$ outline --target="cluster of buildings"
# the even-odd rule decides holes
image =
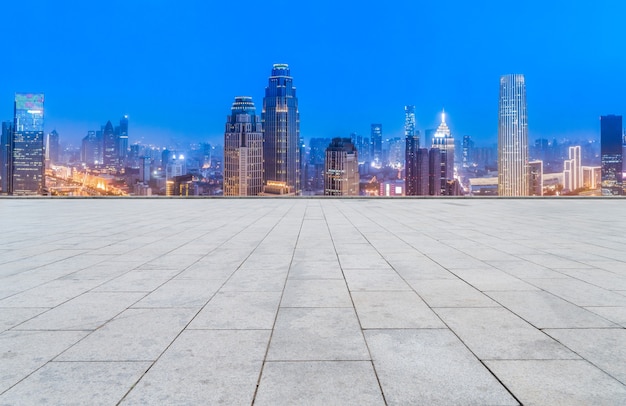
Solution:
[[[456,140],[446,122],[446,113],[442,112],[439,127],[421,132],[416,129],[415,106],[407,105],[404,109],[404,137],[384,138],[382,123],[371,124],[369,137],[354,133],[347,137],[311,139],[307,148],[300,134],[300,120],[296,90],[288,64],[275,64],[272,69],[259,115],[251,96],[236,96],[225,124],[223,156],[208,144],[201,144],[189,151],[155,148],[128,143],[128,116],[123,116],[116,126],[110,120],[97,131],[89,131],[82,141],[77,164],[62,167],[59,135],[55,130],[43,136],[44,94],[20,93],[15,94],[14,121],[3,122],[0,140],[0,193],[12,195],[43,195],[56,188],[91,194],[149,195],[154,194],[176,195],[221,194],[228,196],[324,195],[339,196],[454,196],[458,195],[541,196],[545,194],[575,194],[594,190],[603,195],[624,195],[624,154],[626,146],[621,115],[601,116],[599,153],[592,144],[572,145],[541,139],[529,146],[525,78],[521,74],[504,75],[500,79],[497,146],[477,149],[468,135]],[[598,157],[600,166],[583,166]]]

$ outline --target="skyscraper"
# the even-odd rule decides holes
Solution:
[[[413,105],[405,105],[405,121],[404,128],[405,138],[411,136],[416,137],[417,141],[417,147],[419,150],[420,144],[419,135],[419,131],[416,131],[415,106]]]
[[[564,161],[563,181],[564,191],[572,192],[582,187],[583,185],[582,167],[581,156],[581,146],[571,146],[568,150],[569,159]]]
[[[451,134],[451,132],[445,121],[445,112],[442,112],[441,117],[441,122],[434,135],[432,141],[432,148],[439,150],[441,155],[440,162],[440,194],[444,195],[448,194],[447,190],[449,189],[447,185],[448,181],[454,180],[454,140]]]
[[[12,133],[10,158],[11,162],[9,169],[9,194],[18,195],[42,195],[45,180],[44,173],[44,133],[43,129],[44,109],[44,94],[16,93],[14,108],[14,124]]]
[[[419,141],[414,135],[407,135],[405,139],[405,178],[406,196],[414,196],[418,195],[418,172],[419,174],[418,161]]]
[[[334,138],[326,149],[325,158],[324,185],[324,195],[339,196],[359,196],[359,190],[358,154],[356,149],[349,138]]]
[[[110,169],[117,169],[119,162],[119,151],[118,153],[119,145],[118,138],[111,122],[112,121],[108,121],[102,130],[103,148],[103,165]]]
[[[260,117],[256,115],[256,109],[251,97],[236,97],[231,109],[231,114],[227,118],[224,140],[224,182],[223,186],[224,196],[254,196],[262,192],[263,182],[263,136]]]
[[[432,148],[429,152],[429,169],[428,173],[429,195],[434,196],[441,196],[441,151],[437,148]]]
[[[602,195],[608,196],[617,195],[623,195],[622,164],[623,164],[622,141],[622,116],[611,115],[601,116],[601,175]]]
[[[2,123],[2,131],[0,135],[0,194],[8,194],[9,177],[11,158],[11,152],[10,145],[12,138],[12,122],[7,121]]]
[[[529,196],[543,196],[543,161],[538,160],[529,162]]]
[[[373,162],[377,164],[382,164],[382,124],[371,124],[371,134],[370,138],[371,142],[371,152],[370,156]]]
[[[525,80],[523,75],[519,74],[503,75],[500,79],[499,107],[498,120],[498,196],[529,196],[528,165],[528,139],[526,93]]]
[[[88,131],[87,135],[82,139],[81,150],[81,161],[89,167],[92,168],[96,166],[102,164],[102,142],[97,136],[95,131]]]
[[[263,132],[264,184],[271,183],[273,189],[279,187],[288,193],[301,195],[300,136],[298,102],[296,95],[296,90],[287,64],[274,64],[265,93],[262,116]]]
[[[59,159],[59,136],[56,130],[54,130],[46,136],[46,146],[45,151],[46,161],[50,164],[54,164],[58,163]]]
[[[116,134],[118,142],[118,155],[120,163],[125,163],[128,152],[128,115],[125,115],[121,118],[119,127],[116,128]]]

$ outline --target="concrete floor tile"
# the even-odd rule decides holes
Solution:
[[[125,394],[144,373],[149,367],[151,363],[141,362],[53,362],[47,364],[32,375],[0,396],[0,405],[22,404],[105,405],[117,404]]]
[[[385,405],[371,362],[367,361],[309,361],[307,362],[267,362],[264,367],[257,395],[255,399],[254,405],[300,404],[315,405]]]
[[[152,307],[165,308],[199,308],[205,305],[220,287],[221,285],[220,281],[208,280],[178,279],[173,279],[166,282],[158,288],[133,305],[134,308],[148,308]]]
[[[95,292],[82,295],[35,317],[15,328],[21,330],[92,330],[96,329],[108,321],[143,297],[144,293],[130,292]]]
[[[626,307],[612,306],[607,306],[605,307],[585,307],[585,309],[599,315],[608,320],[623,327],[626,327]]]
[[[350,291],[394,291],[411,290],[411,288],[396,272],[391,269],[382,269],[378,270],[370,269],[346,269],[343,272]]]
[[[195,309],[128,309],[112,320],[69,349],[56,359],[60,361],[155,361],[158,357],[184,328],[196,313]]]
[[[50,309],[48,308],[0,308],[0,333],[4,331],[12,328]]]
[[[352,303],[348,289],[345,281],[341,280],[288,280],[283,295],[281,303],[281,307],[348,307],[352,308]]]
[[[388,404],[393,405],[418,404],[443,404],[468,405],[473,404],[514,405],[518,404],[506,390],[448,329],[438,330],[367,330],[365,335],[380,382]]]
[[[281,295],[281,292],[225,292],[219,291],[211,300],[200,312],[188,327],[194,329],[272,329],[276,316]]]
[[[191,330],[183,333],[130,392],[121,404],[128,405],[167,404],[251,404],[262,367],[263,359],[271,332],[256,330]]]
[[[578,306],[626,306],[626,297],[622,296],[617,293],[599,287],[573,278],[566,279],[549,279],[527,280],[532,284],[544,290],[562,298]]]
[[[586,361],[582,360],[545,360],[541,361],[525,360],[511,361],[486,361],[487,366],[516,397],[525,405],[615,405],[626,404],[626,387]]]
[[[261,270],[239,269],[229,278],[221,289],[222,292],[230,291],[271,292],[279,292],[283,290],[288,272],[287,270]]]
[[[414,328],[444,328],[445,326],[437,316],[415,292],[409,291],[391,291],[389,292],[352,292],[352,297],[361,325],[363,329]]]
[[[608,374],[620,381],[626,386],[626,329],[622,328],[616,328],[614,329],[549,329],[543,330],[548,334]]]
[[[422,298],[430,307],[491,307],[499,305],[483,293],[461,280],[442,280],[428,280],[410,281],[409,283]]]
[[[366,360],[370,359],[354,309],[350,308],[281,308],[279,311],[267,358],[268,360],[277,361],[347,360]]]
[[[86,331],[6,331],[0,335],[0,394],[8,389],[54,358],[88,334]],[[0,397],[1,404],[4,398]]]
[[[491,359],[580,359],[579,356],[504,308],[438,308],[434,310],[447,325],[480,360]]]

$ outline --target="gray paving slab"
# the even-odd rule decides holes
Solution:
[[[614,306],[607,306],[605,307],[585,307],[585,309],[597,314],[610,321],[623,327],[626,327],[626,307]]]
[[[270,270],[246,269],[239,269],[227,280],[220,291],[236,291],[281,292],[284,287],[288,272],[287,269]]]
[[[55,307],[98,286],[100,282],[91,280],[85,281],[76,281],[54,280],[16,294],[6,298],[0,301],[0,307]]]
[[[472,354],[453,333],[446,329],[430,330],[367,330],[365,335],[380,382],[388,404],[393,405],[418,404],[443,404],[468,405],[472,404],[517,405],[518,403],[484,366]]]
[[[570,278],[566,279],[539,279],[535,281],[529,279],[529,282],[542,289],[579,306],[626,306],[626,297],[620,295],[616,293],[577,279]]]
[[[0,333],[16,326],[50,309],[48,308],[0,308]]]
[[[434,307],[488,307],[499,306],[494,301],[484,294],[462,280],[457,280],[438,279],[436,280],[429,280],[409,281],[410,286],[420,295],[429,306]]]
[[[522,404],[527,405],[617,405],[626,404],[626,386],[584,360],[505,360],[501,361],[486,361],[487,367],[491,370]]]
[[[344,269],[343,273],[350,291],[394,291],[411,290],[410,285],[405,281],[391,268],[384,268],[382,269]]]
[[[348,289],[344,280],[336,280],[332,279],[322,280],[306,280],[290,279],[285,286],[283,296],[281,302],[281,307],[353,307]]]
[[[318,405],[385,405],[371,361],[308,361],[306,362],[265,362],[263,372],[254,404],[259,405],[295,404]]]
[[[149,367],[151,363],[141,362],[51,362],[0,396],[0,405],[32,404],[79,405],[109,405],[116,404]]]
[[[41,367],[88,334],[88,332],[78,331],[6,331],[0,335],[0,394],[8,389]],[[0,402],[5,401],[0,396]]]
[[[276,316],[281,296],[281,292],[225,292],[219,291],[198,314],[190,324],[189,328],[196,329],[272,329]]]
[[[626,329],[622,328],[616,328],[614,329],[549,329],[543,330],[548,334],[608,374],[620,381],[626,386]]]
[[[492,298],[511,311],[538,328],[571,328],[616,327],[616,325],[601,317],[581,307],[575,305],[547,292],[541,291],[511,291],[507,292],[501,291],[495,292],[487,292]]]
[[[493,359],[581,359],[578,355],[504,308],[436,308],[435,311],[449,327],[480,360]]]
[[[261,370],[271,331],[253,330],[190,330],[183,333],[130,392],[121,404],[128,405],[167,404],[242,404],[251,405]]]
[[[362,329],[432,328],[441,328],[445,327],[441,320],[437,316],[415,292],[411,291],[387,291],[383,292],[352,292],[352,297]]]
[[[161,354],[182,331],[196,313],[195,309],[128,309],[72,347],[59,356],[55,361],[155,361]]]
[[[96,329],[136,302],[144,296],[144,293],[132,292],[94,292],[81,295],[61,305],[39,315],[17,326],[16,329],[23,330],[92,330]]]
[[[502,290],[506,291],[513,290],[540,290],[537,287],[518,278],[514,277],[507,273],[489,266],[487,266],[477,269],[452,269],[451,272],[480,291],[485,291]]]
[[[181,272],[180,270],[174,269],[134,269],[95,288],[94,291],[107,292],[151,292]]]
[[[325,254],[320,252],[318,255],[318,259],[312,258],[307,260],[297,259],[299,251],[297,249],[294,255],[294,260],[290,268],[288,278],[293,279],[344,279],[342,271],[339,262],[336,260],[329,260],[324,258]],[[325,252],[332,252],[332,248],[331,250]]]
[[[155,290],[133,305],[133,307],[140,308],[152,307],[163,308],[199,308],[205,305],[209,300],[221,286],[221,281],[210,280],[178,279],[173,279],[166,282]]]
[[[366,360],[370,359],[356,315],[353,308],[280,308],[267,356],[267,360],[278,361],[348,360]]]

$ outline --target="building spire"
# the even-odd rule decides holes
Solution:
[[[445,109],[442,108],[442,112],[441,116],[442,124],[445,124]]]

